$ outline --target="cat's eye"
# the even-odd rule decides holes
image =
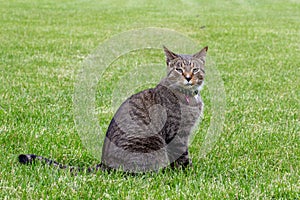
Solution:
[[[183,69],[179,68],[175,68],[176,71],[180,73],[183,73]]]
[[[193,71],[194,74],[198,72],[199,70],[199,68],[194,68]]]

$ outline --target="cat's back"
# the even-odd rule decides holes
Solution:
[[[127,128],[130,124],[136,124],[139,126],[148,125],[155,122],[158,123],[159,120],[167,120],[161,118],[166,118],[170,115],[176,114],[176,110],[178,110],[179,106],[179,101],[177,97],[171,90],[166,87],[162,85],[158,85],[154,88],[151,88],[137,93],[131,96],[120,106],[115,115],[112,121],[118,126],[124,126],[124,124]],[[129,131],[128,128],[124,131]],[[172,112],[174,114],[169,114]]]

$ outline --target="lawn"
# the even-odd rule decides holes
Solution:
[[[256,199],[300,199],[300,90],[300,1],[258,0],[207,1],[201,0],[150,1],[94,0],[81,1],[12,0],[8,1],[0,0],[0,161],[0,199]],[[190,146],[190,152],[194,167],[188,171],[169,171],[164,173],[127,176],[118,172],[99,172],[91,175],[81,174],[75,176],[65,171],[60,171],[38,163],[32,166],[23,166],[18,163],[17,156],[21,153],[33,153],[49,157],[66,164],[82,166],[96,165],[100,160],[82,142],[75,121],[74,94],[78,73],[90,54],[106,41],[123,32],[147,27],[166,28],[177,32],[194,41],[199,48],[194,52],[207,45],[209,58],[207,65],[218,71],[226,95],[223,128],[211,150],[205,156],[200,153],[213,117],[214,109],[212,93],[208,86],[204,87],[202,94],[205,104],[204,117]],[[96,87],[95,114],[102,129],[106,130],[116,106],[113,101],[118,90],[121,97],[125,96],[126,91],[115,89],[131,79],[125,76],[129,71],[138,69],[143,74],[142,67],[155,63],[164,66],[165,60],[162,49],[141,49],[118,57],[101,75]],[[144,81],[148,76],[137,76],[136,91],[149,87],[153,87],[156,83]],[[151,75],[151,70],[147,69],[146,73]],[[214,85],[212,79],[209,85]]]

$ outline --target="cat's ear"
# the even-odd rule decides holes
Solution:
[[[193,57],[201,60],[205,63],[206,54],[208,50],[208,46],[205,47],[199,52],[193,55]]]
[[[174,59],[180,57],[178,55],[174,53],[169,50],[164,46],[163,47],[166,57],[166,62],[169,67],[169,65],[170,61]]]

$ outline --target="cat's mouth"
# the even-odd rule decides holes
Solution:
[[[189,88],[194,86],[194,84],[192,83],[188,82],[184,84],[185,86]]]
[[[195,85],[193,81],[194,80],[184,80],[183,83],[185,86],[190,87],[191,87]]]

